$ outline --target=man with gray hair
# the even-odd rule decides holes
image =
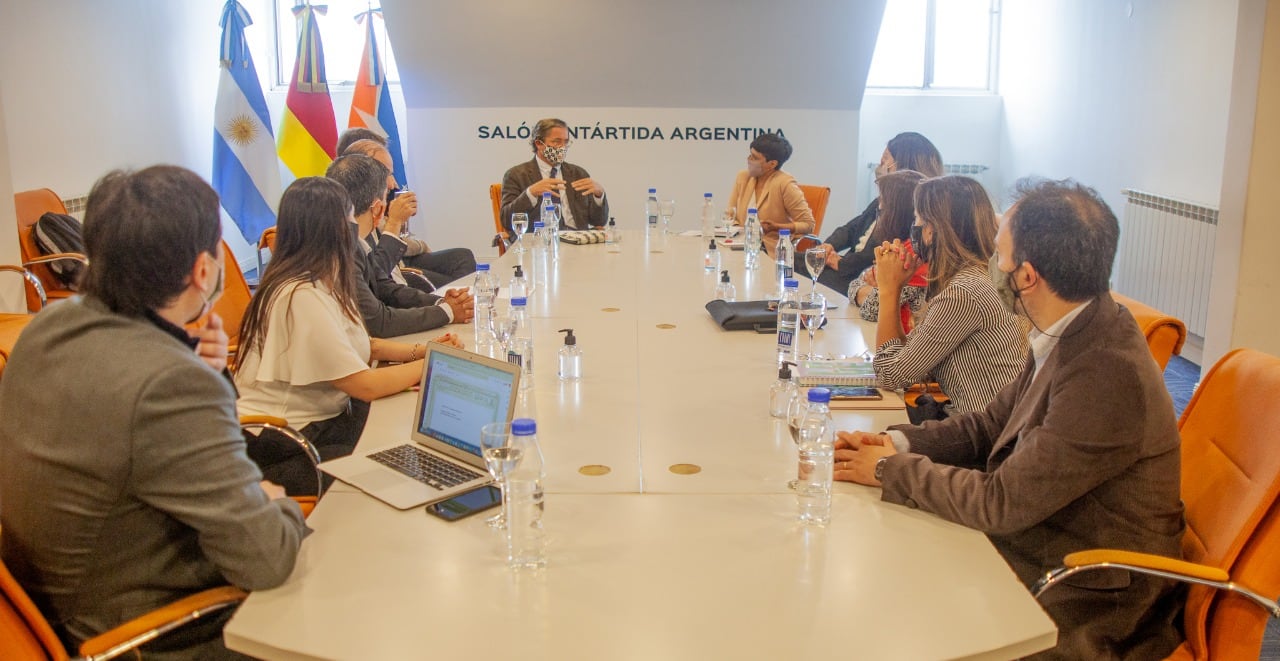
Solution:
[[[608,202],[602,185],[591,177],[586,169],[564,161],[571,142],[566,123],[560,119],[547,118],[537,121],[530,142],[535,158],[511,168],[504,174],[500,218],[506,230],[512,233],[511,214],[522,212],[529,214],[529,227],[540,218],[540,198],[545,191],[550,193],[560,212],[561,227],[569,229],[587,229],[604,226],[609,218]]]

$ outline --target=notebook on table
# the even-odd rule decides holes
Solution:
[[[804,387],[821,386],[864,386],[875,387],[876,377],[872,363],[859,360],[802,360],[797,362],[797,384]]]
[[[399,509],[407,509],[450,497],[491,481],[482,454],[480,439],[482,426],[494,422],[510,422],[514,407],[519,379],[520,366],[432,342],[427,352],[409,439],[388,439],[388,444],[373,450],[358,450],[351,455],[319,464],[323,471]]]

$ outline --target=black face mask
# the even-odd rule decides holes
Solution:
[[[910,229],[910,239],[915,253],[923,262],[929,262],[931,257],[932,250],[932,246],[925,244],[923,237],[923,225],[912,225]]]

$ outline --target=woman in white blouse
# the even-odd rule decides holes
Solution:
[[[404,391],[420,382],[426,346],[373,338],[367,334],[356,301],[356,229],[350,200],[343,186],[324,177],[296,179],[284,192],[278,210],[276,247],[244,317],[241,332],[242,353],[235,380],[239,391],[238,409],[241,415],[261,414],[285,418],[312,442],[325,460],[350,454],[363,429],[369,401]],[[453,333],[432,340],[462,346]],[[371,370],[370,360],[399,363]]]
[[[879,307],[874,365],[879,387],[900,388],[936,380],[950,400],[946,413],[983,410],[1001,389],[1018,375],[1024,363],[1026,339],[1014,315],[1003,306],[988,274],[988,264],[994,249],[995,213],[985,190],[977,180],[952,174],[919,182],[914,194],[915,222],[912,228],[913,255],[899,240],[875,248]],[[927,302],[911,333],[904,332],[899,310],[902,286],[922,261],[927,263]]]

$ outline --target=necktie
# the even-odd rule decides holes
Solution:
[[[558,178],[559,174],[559,166],[553,166],[550,172],[549,177],[553,179]]]

